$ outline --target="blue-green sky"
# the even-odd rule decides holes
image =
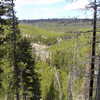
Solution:
[[[67,18],[71,17],[71,18],[75,17],[84,18],[89,17],[93,17],[89,15],[88,15],[86,10],[84,10],[84,9],[88,3],[88,0],[79,0],[71,2],[71,0],[16,0],[15,4],[16,4],[15,8],[16,10],[16,14],[18,18],[19,16],[19,19],[39,19],[54,18]]]

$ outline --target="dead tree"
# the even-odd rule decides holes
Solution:
[[[95,61],[96,51],[95,53],[96,49],[96,29],[97,15],[97,9],[96,0],[95,0],[92,6],[90,6],[94,9],[94,13],[93,24],[93,32],[92,45],[92,55],[91,62],[90,75],[90,79],[89,92],[89,100],[92,100],[93,94],[93,89],[94,77],[94,73]]]
[[[89,100],[92,100],[93,98],[93,93],[94,79],[94,71],[95,65],[96,51],[96,33],[97,19],[97,13],[98,7],[100,7],[99,1],[98,3],[97,0],[93,0],[95,1],[90,3],[90,8],[93,8],[94,12],[93,25],[93,32],[92,45],[92,52],[91,63],[90,74],[90,78],[89,91]]]

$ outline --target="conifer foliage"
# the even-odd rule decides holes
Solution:
[[[35,60],[33,56],[32,58],[30,41],[25,38],[21,38],[23,39],[19,42],[19,50],[16,51],[19,51],[17,57],[17,61],[21,66],[20,65],[20,70],[22,74],[21,73],[22,83],[22,87],[23,85],[22,90],[23,88],[22,92],[23,90],[23,97],[25,98],[27,97],[31,99],[29,100],[40,100],[40,87],[39,80],[37,76],[38,76],[34,69],[35,69]]]
[[[4,0],[0,1],[0,87],[2,87],[2,83],[4,87],[6,92],[4,93],[7,100],[15,100],[13,99],[20,100],[27,100],[28,97],[29,99],[30,100],[40,100],[40,86],[38,76],[36,72],[35,71],[35,60],[32,56],[31,47],[30,43],[32,43],[27,39],[22,37],[20,33],[20,31],[18,27],[18,21],[16,16],[15,15],[14,4],[14,0]],[[2,79],[4,80],[1,80],[2,72],[7,79],[8,80]],[[4,86],[4,81],[6,81],[6,86]]]
[[[5,40],[4,31],[3,25],[5,24],[5,20],[1,17],[4,16],[6,13],[6,7],[3,3],[3,1],[0,1],[0,64],[3,62],[1,61],[4,56],[4,52],[2,51],[4,51],[3,46]],[[2,81],[1,76],[3,72],[2,66],[0,66],[0,89],[2,86]]]

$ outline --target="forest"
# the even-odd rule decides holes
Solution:
[[[90,0],[88,7],[88,9],[93,9],[93,19],[84,18],[86,19],[70,18],[65,18],[43,19],[33,20],[26,19],[20,20],[16,17],[15,2],[14,0],[0,0],[0,100],[100,100],[100,33],[100,21],[99,17],[100,11],[99,13],[100,1],[98,0]]]

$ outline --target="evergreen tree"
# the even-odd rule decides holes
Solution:
[[[1,66],[2,60],[3,58],[5,53],[4,50],[3,45],[6,39],[4,35],[4,30],[3,26],[5,25],[5,19],[2,18],[2,16],[3,16],[7,13],[6,8],[6,7],[3,3],[5,2],[1,1],[0,2],[0,89],[2,86],[2,80],[1,76],[3,72],[2,64]]]
[[[14,0],[6,0],[6,5],[7,3],[9,13],[7,14],[8,20],[7,19],[7,24],[9,24],[9,32],[10,30],[9,34],[10,33],[8,37],[10,37],[10,39],[9,44],[10,42],[9,47],[10,45],[9,57],[12,69],[14,70],[12,70],[13,76],[13,80],[12,78],[13,82],[11,80],[12,86],[9,87],[12,87],[12,91],[13,90],[16,97],[16,100],[19,100],[20,96],[19,98],[19,88],[20,90],[19,82],[20,78],[19,80],[19,69],[16,62],[17,58],[16,60],[16,54],[17,50],[16,52],[18,38],[20,37],[20,32],[18,26],[18,21],[15,15],[14,6]]]
[[[35,71],[35,60],[32,56],[30,41],[25,38],[21,40],[20,39],[19,46],[19,50],[16,51],[18,51],[17,56],[17,63],[21,66],[20,68],[22,72],[22,77],[21,75],[22,79],[23,92],[23,96],[25,99],[27,95],[30,99],[31,100],[40,100],[40,86],[38,76],[36,72]]]
[[[8,70],[13,69],[12,71],[13,75],[13,79],[9,80],[9,79],[6,79],[10,81],[8,82],[8,86],[7,88],[14,90],[16,95],[16,100],[19,100],[19,85],[18,72],[19,74],[18,68],[16,62],[16,49],[17,45],[16,44],[16,40],[20,37],[19,32],[20,34],[18,27],[18,23],[17,19],[15,15],[14,7],[14,3],[13,0],[2,0],[0,3],[0,52],[1,50],[0,55],[0,65],[1,65],[0,67],[5,70],[4,76],[5,75],[6,75],[5,77],[9,77],[8,76],[6,72],[7,68],[5,68],[5,63],[6,63],[4,59],[5,59],[6,59],[9,64],[10,65],[6,65],[11,67],[8,68]],[[4,17],[5,15],[6,19],[2,18],[3,15]],[[4,58],[3,57],[4,55]],[[2,70],[1,71],[2,73]]]

